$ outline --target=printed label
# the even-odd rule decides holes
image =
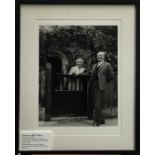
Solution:
[[[20,149],[21,151],[28,150],[51,150],[52,148],[52,142],[53,136],[51,135],[53,135],[51,131],[21,131],[20,134]]]

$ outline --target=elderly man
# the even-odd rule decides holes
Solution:
[[[103,112],[104,106],[108,103],[104,103],[107,101],[108,94],[107,91],[108,85],[113,78],[113,73],[111,65],[107,62],[104,61],[106,52],[99,52],[98,51],[97,56],[98,63],[94,65],[92,70],[91,75],[89,86],[91,100],[93,107],[93,117],[94,123],[93,121],[93,126],[99,126],[100,124],[104,124],[105,122],[103,114]]]

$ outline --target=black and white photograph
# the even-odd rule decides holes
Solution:
[[[117,79],[118,71],[118,25],[44,25],[39,25],[39,106],[39,126],[56,127],[83,127],[93,127],[118,126],[118,88],[117,84],[118,78]]]
[[[135,23],[136,19],[136,10],[134,6],[112,5],[78,5],[21,5],[20,44],[20,67],[19,71],[20,75],[19,120],[19,150],[24,151],[42,151],[39,153],[58,151],[82,151],[86,150],[91,151],[96,150],[100,150],[120,153],[116,150],[135,150],[136,140],[137,115],[136,114],[139,102],[136,100],[138,96],[137,91],[136,78],[137,76],[136,33]]]

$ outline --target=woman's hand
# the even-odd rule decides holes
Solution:
[[[73,76],[77,76],[79,74],[75,73],[72,73]]]

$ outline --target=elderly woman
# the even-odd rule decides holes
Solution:
[[[76,59],[76,66],[74,66],[70,69],[69,74],[70,75],[78,76],[79,75],[86,71],[87,70],[83,67],[84,61],[81,57],[80,57]],[[71,90],[78,90],[76,91],[81,90],[83,89],[82,82],[80,79],[75,79],[77,78],[70,80],[69,83],[68,89]]]
[[[93,107],[93,121],[94,119],[93,125],[95,126],[99,126],[100,124],[104,124],[105,122],[104,118],[103,111],[105,107],[108,103],[106,103],[108,100],[109,94],[108,89],[111,80],[112,82],[114,74],[113,73],[112,68],[110,64],[104,60],[106,52],[98,52],[97,54],[97,58],[98,62],[93,67],[91,74],[89,87],[91,100],[91,104]]]

